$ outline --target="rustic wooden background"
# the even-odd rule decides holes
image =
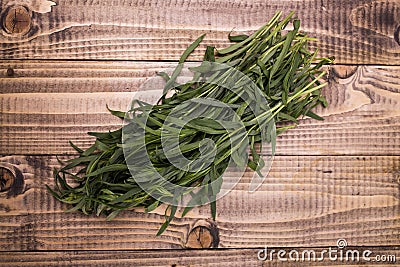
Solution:
[[[400,1],[344,0],[166,0],[76,0],[72,1],[46,0],[0,0],[1,23],[0,44],[0,175],[2,180],[0,196],[0,265],[9,266],[51,265],[58,266],[112,266],[117,264],[127,266],[290,266],[281,262],[262,262],[257,260],[257,251],[265,246],[277,248],[313,248],[317,250],[336,245],[338,238],[345,238],[349,246],[372,250],[375,254],[396,255],[400,261],[400,15]],[[218,201],[216,222],[211,221],[208,207],[196,208],[183,219],[176,219],[161,237],[154,236],[164,219],[162,208],[146,215],[142,210],[128,211],[109,223],[103,217],[85,216],[78,213],[62,213],[68,207],[54,200],[45,189],[44,184],[52,184],[52,168],[59,166],[56,157],[67,158],[74,152],[68,147],[68,139],[85,148],[93,141],[85,132],[118,128],[121,122],[107,113],[106,104],[115,109],[124,109],[140,86],[157,71],[173,66],[186,46],[202,33],[207,33],[205,43],[223,47],[227,45],[227,36],[230,31],[249,33],[261,26],[278,10],[295,10],[302,23],[302,29],[319,39],[320,56],[336,56],[337,65],[328,69],[328,86],[324,91],[331,106],[320,111],[326,121],[302,120],[300,126],[279,137],[276,158],[268,178],[256,193],[248,193],[244,181],[232,192]],[[350,265],[347,263],[325,261],[306,265],[319,266]],[[200,61],[204,44],[190,59]],[[18,18],[15,25],[11,23],[16,14]]]

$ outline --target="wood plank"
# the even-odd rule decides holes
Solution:
[[[174,63],[142,62],[68,62],[46,61],[2,61],[0,65],[0,126],[0,154],[61,154],[74,152],[67,143],[71,140],[79,146],[88,147],[94,140],[85,133],[91,131],[107,131],[121,126],[121,121],[108,113],[106,104],[115,109],[125,110],[137,91],[151,89],[148,84],[155,80],[155,72],[173,67]],[[329,84],[324,92],[331,106],[316,111],[324,116],[325,121],[306,119],[302,120],[299,127],[288,131],[278,139],[277,154],[283,155],[398,155],[400,151],[398,133],[400,129],[400,67],[364,66],[347,66],[339,65],[329,69],[327,80]],[[157,99],[161,92],[149,91],[147,96],[151,99]]]
[[[203,237],[212,239],[214,245],[223,248],[250,248],[267,246],[284,247],[330,246],[341,238],[345,238],[350,246],[400,246],[400,212],[399,207],[400,195],[399,184],[400,156],[279,156],[275,158],[271,171],[261,187],[254,193],[247,192],[252,172],[247,172],[233,190],[217,201],[217,221],[212,224],[208,206],[193,209],[186,217],[176,219],[162,236],[155,235],[164,219],[164,206],[151,213],[144,213],[141,209],[124,212],[114,220],[107,222],[104,217],[86,216],[79,213],[63,213],[69,206],[60,204],[46,191],[44,184],[53,184],[52,169],[60,165],[54,156],[4,156],[0,160],[3,167],[20,171],[24,181],[22,190],[14,196],[7,196],[7,192],[0,193],[1,202],[0,211],[0,251],[74,250],[177,249],[187,247],[199,247],[189,241],[195,227],[201,227],[208,236]]]
[[[266,22],[276,11],[281,10],[287,13],[294,9],[302,22],[302,29],[319,39],[312,47],[318,46],[323,56],[336,56],[338,64],[398,64],[400,57],[399,27],[400,23],[400,3],[396,0],[387,1],[377,0],[339,0],[334,2],[323,0],[319,1],[297,0],[273,0],[269,1],[255,0],[187,1],[183,0],[169,1],[146,0],[116,1],[82,1],[39,0],[25,3],[32,12],[31,27],[24,36],[3,31],[0,35],[0,58],[9,59],[104,59],[141,60],[177,60],[184,49],[190,42],[203,33],[208,33],[204,43],[222,48],[228,45],[227,36],[231,29],[238,33],[248,33],[255,30]],[[5,16],[14,2],[2,1],[0,8]],[[191,59],[201,60],[205,45]]]
[[[53,252],[8,252],[0,254],[0,261],[8,266],[66,266],[109,266],[166,266],[170,267],[189,266],[245,266],[251,267],[254,266],[299,266],[299,264],[305,264],[309,266],[394,266],[400,257],[398,247],[354,247],[350,250],[359,251],[360,258],[353,260],[350,254],[347,261],[345,255],[342,261],[330,259],[327,253],[322,261],[302,261],[301,253],[305,250],[310,250],[310,248],[297,248],[296,250],[300,252],[299,261],[279,261],[275,253],[272,260],[260,261],[257,257],[259,249],[240,249],[218,250],[184,250],[150,251],[114,251],[110,252],[102,251],[75,251]],[[311,248],[317,253],[316,255],[321,256],[321,251],[328,248]],[[363,258],[362,254],[366,251],[372,251],[371,256]],[[283,248],[288,254],[290,249]],[[385,259],[385,261],[377,261],[377,259]],[[279,251],[280,248],[270,248]],[[305,260],[308,256],[305,253]],[[396,258],[391,258],[393,254]],[[337,254],[333,254],[332,258]]]

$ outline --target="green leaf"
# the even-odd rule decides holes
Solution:
[[[181,57],[179,61],[179,64],[173,72],[170,78],[167,82],[164,88],[163,97],[164,98],[168,91],[172,88],[174,83],[175,83],[176,79],[180,73],[183,68],[183,64],[187,58],[198,46],[204,38],[205,36],[205,34],[203,34],[192,43],[184,52]]]
[[[139,187],[137,187],[130,190],[126,193],[117,198],[116,198],[108,204],[114,205],[112,204],[118,204],[116,203],[122,202],[126,200],[136,194],[142,191],[143,190]]]
[[[78,204],[77,204],[73,207],[65,211],[66,213],[70,213],[76,211],[77,211],[82,208],[85,204],[86,202],[86,198],[82,198]]]
[[[229,34],[228,37],[229,41],[232,42],[241,42],[247,39],[248,37],[249,39],[249,36],[244,34],[243,35],[239,35],[233,36]]]
[[[119,111],[113,110],[111,110],[108,106],[107,104],[106,106],[107,110],[113,115],[119,118],[124,119],[126,115],[126,112]]]
[[[154,201],[151,205],[147,206],[145,210],[146,212],[150,212],[156,209],[160,204],[160,202],[158,201]]]
[[[157,236],[161,235],[166,229],[174,217],[177,209],[177,206],[171,205],[169,207],[170,211],[170,215],[169,216],[165,216],[167,217],[165,221],[157,233]]]
[[[164,222],[158,231],[156,235],[159,236],[164,232],[169,225],[170,223],[170,221],[166,221],[168,220],[164,221]]]
[[[158,72],[155,74],[161,77],[167,82],[170,80],[170,76],[165,72]]]
[[[101,168],[97,170],[86,175],[86,177],[91,177],[95,176],[108,172],[120,171],[124,171],[128,170],[128,169],[127,165],[123,164],[112,164],[114,165],[109,165]]]
[[[73,141],[69,141],[70,146],[79,153],[82,153],[84,151],[78,147],[71,142]]]
[[[215,61],[215,57],[214,50],[215,52],[215,47],[211,46],[207,46],[203,61],[208,62],[213,62]]]
[[[106,220],[109,221],[110,221],[116,217],[120,212],[120,210],[116,210],[112,212],[108,215]]]
[[[278,115],[279,118],[285,120],[291,121],[297,124],[298,124],[298,120],[297,119],[293,117],[288,114],[286,114],[282,112],[281,111]]]
[[[210,202],[210,205],[212,217],[215,222],[216,218],[216,201],[214,197],[214,200]]]
[[[181,215],[182,218],[186,216],[187,213],[195,207],[192,206],[189,206],[185,207],[182,213],[182,217]]]
[[[314,119],[322,121],[325,119],[319,116],[313,112],[312,111],[308,111],[306,115],[307,116]]]

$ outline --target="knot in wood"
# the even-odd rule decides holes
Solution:
[[[7,198],[14,197],[18,195],[23,193],[24,189],[24,176],[22,172],[15,166],[11,164],[3,162],[0,162],[0,187],[1,197],[5,197]]]
[[[7,34],[9,34],[12,36],[20,36],[24,35],[28,33],[31,27],[31,13],[29,9],[24,6],[13,6],[9,8],[8,8],[5,13],[2,17],[3,21],[3,27]]]
[[[14,183],[15,179],[15,175],[7,168],[3,167],[0,166],[0,192],[2,192],[10,190],[10,189]]]
[[[6,72],[8,77],[13,77],[14,75],[14,69],[12,68],[8,68]]]
[[[399,24],[395,30],[394,34],[394,38],[398,45],[400,45],[400,26]]]
[[[358,68],[357,66],[353,66],[337,65],[332,68],[332,73],[334,77],[337,77],[341,79],[345,79],[350,77],[354,75],[356,72]]]
[[[186,248],[213,248],[218,247],[219,240],[219,236],[218,229],[214,223],[208,221],[200,220],[194,226],[189,233],[186,244]]]

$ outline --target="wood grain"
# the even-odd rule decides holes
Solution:
[[[107,103],[113,109],[126,110],[131,100],[137,95],[137,91],[144,92],[146,100],[156,100],[160,95],[161,91],[151,91],[153,81],[158,81],[155,77],[156,71],[172,69],[174,63],[142,62],[69,62],[47,61],[2,61],[0,65],[0,136],[0,154],[57,154],[72,153],[68,139],[82,147],[88,147],[94,140],[85,133],[89,131],[104,131],[119,128],[123,122],[109,114],[106,108]],[[349,66],[339,65],[330,69],[327,79],[329,84],[324,92],[330,104],[328,108],[316,111],[324,117],[325,121],[306,119],[302,120],[299,127],[288,131],[278,139],[277,154],[283,155],[398,155],[400,151],[400,143],[397,137],[400,129],[400,67],[366,66]]]
[[[336,56],[337,62],[344,64],[397,64],[400,58],[399,25],[400,3],[396,0],[385,1],[361,0],[316,1],[300,0],[274,0],[270,1],[252,0],[188,1],[184,0],[168,1],[147,0],[115,1],[88,1],[80,0],[69,2],[56,0],[26,1],[0,1],[2,17],[6,16],[8,10],[14,4],[26,5],[32,12],[31,28],[28,33],[22,36],[9,34],[4,31],[0,32],[0,58],[9,59],[97,59],[142,60],[177,60],[182,52],[189,43],[203,33],[208,33],[204,43],[222,48],[228,45],[227,36],[232,29],[238,33],[250,33],[262,25],[277,11],[281,10],[287,13],[294,9],[302,22],[302,29],[320,40],[311,47],[319,46],[322,56]],[[201,60],[205,45],[190,59]]]
[[[251,267],[254,266],[301,266],[305,264],[309,266],[352,266],[360,264],[363,266],[394,266],[397,262],[393,260],[387,260],[384,262],[379,262],[375,261],[375,256],[380,255],[388,256],[395,255],[397,261],[400,256],[398,248],[354,247],[350,250],[359,250],[361,256],[364,251],[372,251],[370,261],[364,260],[360,255],[360,260],[352,261],[350,257],[348,261],[333,261],[326,257],[323,261],[291,262],[278,261],[275,253],[273,261],[261,261],[257,259],[258,249],[240,249],[218,250],[190,250],[146,251],[112,251],[114,252],[94,251],[36,252],[22,253],[8,252],[0,254],[0,261],[8,266],[58,266],[104,266],[108,267],[115,266],[165,266],[169,267],[196,266],[245,266]],[[324,248],[313,248],[313,249],[319,256]],[[311,248],[298,248],[297,250],[300,252]],[[277,251],[281,248],[271,248]],[[284,248],[287,252],[291,251]]]
[[[396,262],[341,262],[326,260],[319,262],[262,262],[257,259],[257,252],[266,246],[272,249],[313,249],[317,251],[336,246],[337,239],[346,239],[350,249],[371,250],[374,255],[396,255],[397,263],[400,258],[400,65],[400,0],[294,0],[223,0],[213,1],[191,0],[128,0],[120,1],[0,0],[0,258],[0,266],[304,266],[398,266]],[[206,44],[221,48],[228,45],[227,36],[231,31],[240,34],[253,32],[279,10],[295,10],[302,23],[302,29],[320,40],[311,44],[311,49],[320,48],[319,56],[335,56],[338,65],[328,69],[328,87],[323,90],[331,106],[316,111],[326,119],[322,122],[308,119],[301,120],[300,125],[279,137],[276,156],[270,174],[255,193],[248,192],[252,173],[247,171],[232,191],[217,202],[217,220],[213,223],[208,206],[193,209],[185,218],[177,218],[162,236],[155,235],[164,220],[164,205],[149,214],[140,209],[127,211],[108,223],[104,217],[86,216],[79,213],[63,213],[70,206],[59,203],[46,191],[45,184],[53,185],[52,169],[61,166],[55,155],[67,160],[73,152],[68,145],[68,139],[85,149],[94,141],[85,132],[115,129],[121,126],[121,121],[111,116],[105,107],[124,110],[139,91],[148,100],[156,100],[160,94],[148,85],[158,71],[173,67],[186,47],[201,34],[207,33],[204,42],[189,60],[201,60]],[[18,10],[26,23],[15,25],[10,12]],[[228,173],[227,180],[236,177],[238,173]],[[222,248],[195,250],[189,248]]]
[[[248,192],[252,172],[246,172],[234,189],[217,202],[217,218],[216,225],[220,248],[250,248],[267,246],[286,247],[311,246],[315,247],[332,245],[340,238],[345,238],[350,246],[398,246],[400,242],[399,236],[400,224],[399,196],[400,156],[370,156],[366,157],[346,156],[278,156],[274,161],[271,171],[261,187],[254,193]],[[73,250],[179,249],[187,247],[188,235],[194,227],[206,224],[210,217],[209,206],[194,209],[184,218],[177,218],[162,236],[154,236],[164,219],[164,205],[151,213],[144,213],[141,209],[124,212],[114,220],[107,222],[104,217],[86,216],[79,213],[63,213],[69,206],[58,203],[47,191],[43,185],[53,183],[52,169],[60,165],[54,156],[5,156],[0,159],[2,166],[13,166],[22,172],[24,179],[24,188],[18,195],[8,198],[6,192],[0,193],[1,200],[0,213],[0,251]],[[228,177],[238,176],[232,172]]]

